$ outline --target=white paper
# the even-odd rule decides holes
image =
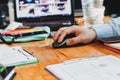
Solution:
[[[4,66],[13,66],[26,63],[29,62],[35,62],[37,59],[23,50],[21,47],[21,49],[19,48],[18,50],[18,47],[11,48],[5,45],[0,45],[0,64]]]
[[[46,70],[47,69],[51,72],[61,80],[120,80],[120,59],[116,57],[109,55],[110,56],[105,56],[93,58],[89,58],[78,60],[78,62],[76,61],[77,62],[67,63],[69,64],[65,63],[66,64],[62,63],[53,65],[50,65],[46,66]]]

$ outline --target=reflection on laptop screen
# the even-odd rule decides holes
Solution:
[[[59,20],[57,21],[64,20],[69,20],[70,25],[71,24],[74,23],[74,18],[73,5],[72,0],[14,0],[15,16],[15,21],[22,22],[22,23],[27,22],[34,22],[34,21],[38,22],[49,21],[47,20],[51,21],[54,21]]]

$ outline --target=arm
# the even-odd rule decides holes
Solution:
[[[115,19],[114,19],[111,21],[107,23],[97,26],[93,26],[92,28],[96,31],[97,37],[101,38],[105,37],[116,36],[120,36],[120,17],[119,17]]]
[[[97,26],[93,26],[92,29],[89,29],[84,27],[74,26],[70,27],[66,27],[59,29],[54,37],[54,40],[58,40],[58,42],[62,42],[63,38],[68,34],[74,33],[76,36],[76,37],[68,39],[66,43],[69,47],[69,45],[74,45],[78,43],[84,43],[84,44],[92,42],[96,37],[102,38],[103,37],[118,36],[120,36],[120,18],[117,18],[107,23]]]

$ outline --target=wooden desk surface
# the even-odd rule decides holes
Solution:
[[[54,49],[51,47],[51,43],[54,41],[51,39],[47,39],[44,41],[37,41],[25,43],[17,43],[10,45],[13,46],[21,46],[25,49],[32,53],[33,53],[33,54],[36,58],[40,59],[40,62],[36,64],[32,64],[23,66],[16,67],[15,69],[17,73],[17,74],[14,79],[15,80],[57,80],[57,78],[56,78],[49,72],[45,69],[45,66],[51,64],[59,63],[66,60],[76,58],[83,58],[93,56],[110,55],[108,54],[113,55],[119,57],[120,57],[120,55],[117,53],[111,51],[100,46],[95,43],[92,43],[87,45],[76,47],[64,48]],[[81,25],[83,24],[78,24]]]
[[[17,67],[15,69],[17,73],[16,78],[15,76],[14,80],[57,80],[54,76],[45,69],[45,66],[51,64],[59,63],[65,60],[76,58],[83,58],[93,56],[110,55],[108,54],[113,55],[119,57],[120,57],[120,55],[117,53],[111,51],[100,46],[95,43],[92,43],[87,45],[76,47],[64,48],[54,49],[50,46],[52,42],[52,39],[47,39],[44,41],[39,41],[24,43],[19,43],[11,45],[12,46],[21,46],[25,49],[32,53],[35,53],[33,54],[36,58],[40,59],[40,62],[36,64],[32,64],[23,66]]]

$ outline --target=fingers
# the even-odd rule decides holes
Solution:
[[[59,35],[58,43],[59,42],[61,42],[64,38],[65,36],[71,34],[73,29],[71,28],[67,28],[61,32],[63,33]]]
[[[60,35],[61,33],[62,35],[62,33],[66,28],[65,26],[64,28],[60,28],[56,33],[53,39],[56,40],[58,40]]]
[[[81,43],[81,38],[78,36],[75,37],[67,40],[66,43],[68,46],[74,45],[80,43]]]
[[[72,28],[68,27],[63,27],[65,28],[61,28],[59,29],[54,37],[54,40],[58,40],[58,42],[62,42],[62,41],[64,37],[72,32]]]
[[[81,43],[85,44],[91,42],[94,38],[95,40],[96,34],[96,32],[94,30],[82,27],[74,26],[70,27],[66,27],[59,29],[54,37],[54,40],[58,40],[58,42],[62,42],[63,39],[66,35],[74,33],[76,37],[68,39],[66,43],[68,46],[74,45],[80,43]]]

